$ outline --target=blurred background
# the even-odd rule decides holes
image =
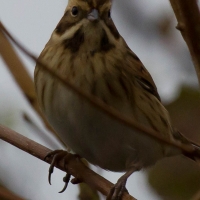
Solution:
[[[177,23],[173,12],[168,0],[114,0],[113,4],[112,15],[114,21],[119,31],[130,47],[139,57],[151,74],[157,86],[163,102],[169,111],[174,124],[182,133],[195,142],[200,144],[200,98],[198,82],[192,62],[186,45],[182,38],[181,34],[175,28]],[[49,185],[47,179],[49,165],[0,140],[0,184],[25,199],[39,200],[70,199],[78,199],[78,187],[70,184],[66,192],[62,194],[57,194],[63,187],[62,178],[65,174],[56,169],[52,178],[52,186]],[[189,160],[181,157],[165,159],[158,163],[150,169],[133,174],[128,181],[127,188],[130,194],[139,200],[186,200],[191,199],[200,190],[200,169],[196,164]],[[11,33],[27,48],[36,55],[39,55],[50,36],[53,30],[62,16],[67,4],[67,0],[36,0],[32,1],[22,0],[10,0],[8,1],[0,0],[0,6],[1,20]],[[4,62],[1,57],[0,64],[0,124],[7,126],[44,145],[52,149],[63,148],[46,130],[38,117],[30,107],[27,101],[11,75]],[[98,168],[93,167],[93,169],[114,183],[117,181],[121,174],[116,173],[106,172]],[[35,64],[20,52],[16,49],[19,55],[32,77]],[[30,117],[32,123],[28,123],[24,118],[24,114]]]

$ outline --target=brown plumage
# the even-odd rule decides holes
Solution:
[[[62,18],[53,32],[49,41],[46,45],[39,58],[42,61],[46,63],[54,70],[58,72],[69,81],[86,92],[96,96],[108,105],[113,107],[123,114],[156,131],[171,140],[174,140],[173,131],[168,114],[162,104],[154,82],[151,76],[139,59],[130,49],[118,32],[110,16],[111,0],[70,0]],[[35,80],[36,90],[41,107],[50,123],[65,144],[71,148],[74,152],[85,158],[93,164],[112,171],[125,171],[126,173],[119,180],[115,186],[111,191],[107,199],[117,199],[121,197],[127,179],[133,172],[152,165],[157,161],[164,157],[182,153],[178,150],[160,143],[143,134],[137,130],[133,130],[119,123],[80,98],[76,93],[67,89],[56,79],[44,71],[37,65],[35,71]]]

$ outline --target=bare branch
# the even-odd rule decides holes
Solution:
[[[32,78],[30,76],[27,71],[25,67],[17,55],[15,51],[10,43],[3,33],[0,30],[0,52],[8,68],[13,76],[19,87],[20,87],[26,98],[32,107],[37,113],[41,118],[44,124],[49,131],[55,136],[56,136],[59,141],[65,146],[66,146],[57,134],[52,128],[47,121],[40,109],[38,103]]]
[[[35,92],[33,81],[28,72],[26,68],[21,61],[19,57],[10,43],[10,42],[0,30],[0,42],[1,40],[0,51],[2,56],[7,66],[14,78],[19,87],[20,87],[26,98],[32,107],[37,113],[41,118],[40,118],[43,122],[47,129],[55,136],[56,136],[59,141],[66,147],[66,146],[56,133],[51,127],[44,116],[39,107]],[[87,185],[83,184],[79,184],[80,192],[79,196],[84,197],[87,199],[99,199],[97,191],[93,190]],[[29,117],[25,115],[25,120],[29,121],[29,123],[33,123]]]
[[[45,64],[39,60],[37,60],[36,56],[33,55],[14,39],[0,21],[0,29],[16,44],[18,48],[22,51],[30,58],[35,62],[37,62],[45,71],[53,76],[59,80],[61,84],[75,92],[82,98],[89,102],[89,103],[109,116],[114,119],[115,119],[121,123],[135,130],[139,131],[140,134],[144,134],[160,142],[177,148],[188,154],[196,154],[196,152],[195,148],[191,145],[189,145],[181,144],[171,140],[171,141],[167,138],[163,137],[163,134],[161,134],[135,121],[131,118],[124,115],[117,110],[110,106],[109,106],[95,96],[88,93],[75,86],[68,81],[55,71],[50,68]]]
[[[76,157],[71,154],[70,154],[67,166],[67,172],[71,174],[75,177],[87,184],[92,188],[96,189],[104,195],[108,195],[111,188],[112,188],[113,184],[107,180],[91,170],[86,166]],[[51,150],[27,138],[12,130],[1,125],[0,126],[0,139],[1,139],[9,143],[43,161],[48,152],[52,151]],[[126,193],[123,196],[123,200],[137,200]],[[56,166],[58,168],[63,171],[65,171],[64,164],[63,162],[59,162]],[[51,163],[52,159],[49,158],[44,162]]]
[[[0,50],[2,57],[7,65],[8,68],[15,79],[15,80],[24,93],[29,102],[32,106],[40,115],[40,116],[44,118],[40,111],[39,107],[37,103],[37,99],[35,93],[34,85],[32,79],[25,68],[25,67],[19,58],[9,42],[5,36],[1,31],[0,33],[0,37],[1,41]]]
[[[199,83],[200,85],[200,14],[199,9],[197,4],[197,0],[170,0],[170,2],[176,16],[178,23],[177,28],[181,33],[188,47],[195,67]]]
[[[0,199],[3,200],[25,200],[21,198],[7,189],[3,187],[0,186]]]
[[[200,191],[198,191],[193,197],[191,200],[200,200]]]
[[[16,81],[23,91],[26,97],[31,104],[37,112],[39,109],[39,108],[36,102],[37,102],[32,79],[28,73],[25,69],[25,67],[17,55],[15,51],[12,46],[4,35],[0,31],[0,37],[1,41],[0,50],[2,57],[7,65],[8,68]]]

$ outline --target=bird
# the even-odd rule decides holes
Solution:
[[[118,31],[111,17],[112,0],[69,0],[63,16],[54,30],[49,40],[37,60],[47,64],[49,68],[59,74],[66,80],[84,92],[97,98],[108,106],[116,110],[123,115],[150,129],[155,131],[163,137],[170,141],[178,141],[179,143],[192,144],[187,140],[172,125],[169,114],[162,103],[155,84],[150,74],[138,57],[129,47]],[[64,143],[67,146],[80,157],[84,158],[92,164],[100,167],[106,170],[116,172],[126,172],[119,179],[108,195],[107,200],[116,200],[121,199],[123,194],[128,177],[135,172],[153,165],[158,161],[166,157],[182,154],[181,150],[166,144],[161,143],[157,140],[144,134],[140,130],[128,127],[105,113],[81,97],[75,92],[66,87],[55,77],[44,70],[38,61],[35,68],[34,77],[35,87],[40,107],[50,124]]]

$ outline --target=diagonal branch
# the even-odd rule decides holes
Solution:
[[[90,187],[95,189],[102,193],[102,194],[107,196],[113,184],[90,169],[84,165],[81,161],[71,154],[70,154],[67,166],[67,170],[70,174],[89,185]],[[48,152],[52,151],[51,150],[27,138],[12,130],[1,125],[0,126],[0,139],[1,139],[7,142],[28,153],[38,158],[43,161]],[[126,193],[123,196],[122,200],[136,200],[136,199]],[[59,162],[56,166],[58,168],[63,171],[65,171],[64,164],[63,162]],[[50,158],[44,162],[51,163],[52,159]]]
[[[24,93],[26,97],[34,109],[35,110],[38,112],[39,112],[39,106],[38,106],[36,97],[34,89],[34,85],[31,77],[25,68],[24,64],[22,62],[17,55],[12,46],[9,42],[5,36],[1,31],[0,33],[0,52],[3,59],[14,78],[14,79],[18,84]]]
[[[112,118],[117,120],[118,122],[123,124],[133,129],[133,130],[137,130],[140,134],[144,134],[156,140],[161,143],[167,144],[171,146],[175,147],[181,150],[187,154],[196,154],[196,149],[191,145],[187,145],[178,143],[167,138],[163,137],[163,134],[161,134],[133,120],[133,119],[122,114],[118,111],[112,107],[106,104],[98,98],[93,95],[89,94],[77,87],[72,84],[55,71],[50,68],[45,64],[39,60],[32,54],[14,39],[0,21],[0,28],[5,35],[24,53],[35,62],[37,62],[40,66],[44,70],[59,80],[61,84],[75,92],[82,98],[87,101],[92,105],[99,109],[106,114]]]
[[[199,9],[197,4],[197,0],[170,0],[170,2],[176,16],[178,23],[177,28],[181,33],[188,47],[195,67],[198,79],[200,86],[200,14]]]
[[[6,65],[10,71],[16,82],[25,96],[29,103],[32,107],[35,110],[46,127],[50,132],[52,134],[66,147],[66,146],[59,136],[57,134],[51,127],[44,116],[39,107],[36,95],[33,81],[26,68],[20,59],[7,37],[0,31],[0,52],[2,56],[3,59],[7,65]],[[83,196],[86,199],[95,199],[95,200],[99,199],[99,197],[97,191],[92,189],[87,185],[82,183],[78,185],[80,190],[79,195],[79,196],[81,200]],[[33,126],[36,126],[35,128],[38,128],[32,121],[27,115],[24,115],[24,118],[27,122],[32,123]],[[1,195],[8,194],[2,188],[2,192],[0,189],[0,198],[1,200]]]
[[[17,195],[5,188],[1,186],[0,187],[0,199],[3,200],[26,200],[24,199],[23,199]]]
[[[2,57],[11,73],[18,85],[21,89],[32,108],[35,110],[42,120],[47,129],[55,136],[56,136],[59,141],[64,145],[62,146],[66,146],[63,142],[58,135],[49,124],[40,109],[38,103],[32,78],[30,76],[25,67],[17,55],[15,51],[12,47],[10,43],[4,34],[0,31],[0,52],[2,56]]]

